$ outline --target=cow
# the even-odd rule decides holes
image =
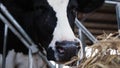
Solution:
[[[104,2],[104,0],[1,0],[2,3],[6,6],[8,10],[19,23],[22,27],[37,45],[37,47],[42,53],[43,47],[47,52],[47,58],[48,60],[52,60],[59,63],[64,63],[68,61],[74,56],[76,56],[80,48],[80,40],[75,36],[73,31],[75,18],[77,14],[77,12],[86,13],[92,12],[93,11],[101,6]],[[15,52],[21,52],[25,54],[28,54],[28,50],[16,36],[10,31],[8,32],[7,49],[7,54],[8,52],[8,51],[14,49]],[[3,42],[3,23],[1,23],[3,21],[0,21],[0,53],[2,54]],[[42,46],[42,47],[40,46],[41,44]]]

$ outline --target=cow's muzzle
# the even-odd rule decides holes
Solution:
[[[78,52],[80,48],[80,43],[76,41],[56,41],[55,44],[55,48],[53,49],[55,49],[54,51],[51,47],[49,48],[48,49],[48,56],[47,56],[49,60],[53,60],[59,63],[64,63],[71,60],[72,57],[77,56]],[[50,53],[51,51],[51,55]]]

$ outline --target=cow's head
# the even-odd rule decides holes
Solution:
[[[82,12],[85,13],[83,12],[87,13],[92,11],[97,8],[101,6],[104,1],[105,0],[47,0],[48,3],[54,12],[55,14],[56,22],[55,20],[56,26],[55,25],[54,29],[52,33],[53,36],[51,41],[50,42],[50,43],[47,50],[47,57],[49,60],[53,60],[57,62],[61,62],[59,63],[63,62],[63,63],[70,60],[73,56],[76,56],[80,48],[80,44],[81,45],[79,41],[75,36],[72,30],[70,24],[71,26],[73,22],[74,23],[77,10],[78,11]]]
[[[105,0],[3,0],[8,4],[6,4],[9,10],[17,20],[17,21],[21,23],[24,28],[27,32],[33,39],[36,43],[38,43],[40,42],[45,48],[47,52],[47,56],[48,60],[53,60],[57,62],[63,63],[70,60],[73,56],[76,56],[80,48],[80,40],[77,39],[74,34],[72,30],[73,24],[75,20],[76,12],[83,12],[87,13],[92,11],[97,8],[101,6],[104,1]]]

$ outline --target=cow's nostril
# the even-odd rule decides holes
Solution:
[[[78,42],[76,42],[75,45],[79,46],[81,44]]]
[[[59,54],[64,54],[65,51],[63,47],[57,46],[56,48],[57,52],[61,53]]]
[[[57,41],[56,40],[55,45],[59,45],[61,43]]]
[[[78,46],[77,46],[78,50],[82,47]]]

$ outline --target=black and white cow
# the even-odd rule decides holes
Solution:
[[[75,36],[72,29],[74,24],[76,13],[77,12],[87,13],[92,11],[96,9],[102,5],[104,1],[105,0],[2,0],[2,2],[7,8],[14,17],[28,34],[38,46],[38,47],[41,51],[43,49],[38,45],[41,44],[43,48],[44,47],[47,52],[47,56],[48,60],[53,60],[60,63],[63,63],[70,60],[73,56],[77,55],[77,53],[80,47],[79,48],[80,43],[76,37]],[[7,47],[7,51],[13,49],[17,52],[22,52],[25,54],[27,54],[28,50],[27,49],[18,39],[11,31],[9,31]],[[2,45],[3,29],[3,25],[0,21],[0,51],[2,54]]]

